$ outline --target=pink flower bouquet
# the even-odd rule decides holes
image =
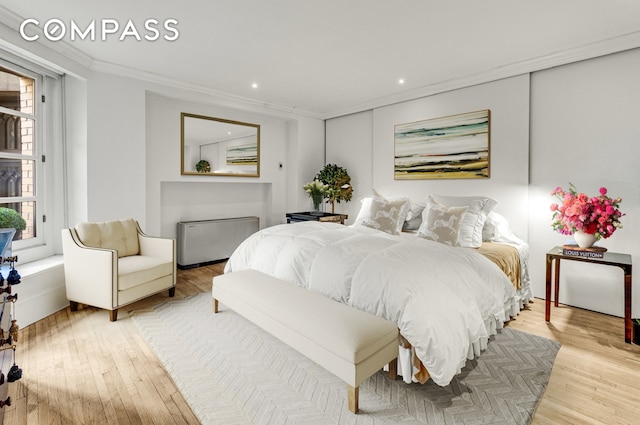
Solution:
[[[565,235],[570,235],[577,231],[582,231],[588,234],[595,234],[597,239],[610,237],[617,228],[621,228],[620,218],[624,215],[618,208],[622,198],[608,198],[606,187],[600,187],[600,196],[590,197],[583,193],[578,193],[574,185],[570,183],[568,192],[558,186],[552,193],[560,202],[551,204],[550,208],[553,213],[553,219],[552,226],[555,231]]]

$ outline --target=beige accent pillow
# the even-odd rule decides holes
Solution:
[[[482,232],[485,221],[488,215],[495,207],[497,203],[494,199],[484,196],[459,196],[439,195],[433,194],[428,196],[429,203],[433,201],[442,205],[447,208],[456,207],[462,207],[466,206],[468,208],[459,229],[459,244],[464,247],[477,248],[481,246],[482,242]]]
[[[418,232],[418,236],[452,246],[460,246],[459,235],[460,226],[469,207],[454,207],[448,208],[437,202],[429,202],[423,213],[423,222]]]
[[[367,227],[373,228],[393,235],[397,235],[401,232],[407,213],[410,207],[410,202],[408,198],[401,198],[388,200],[381,196],[374,190],[374,197],[372,197],[369,217],[363,220],[362,224]]]

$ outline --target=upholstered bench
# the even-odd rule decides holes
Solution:
[[[214,277],[212,293],[214,313],[218,313],[218,301],[236,312],[348,383],[348,408],[355,414],[358,410],[358,388],[361,383],[389,363],[390,376],[395,376],[398,348],[398,330],[395,324],[313,292],[254,270],[242,270]]]

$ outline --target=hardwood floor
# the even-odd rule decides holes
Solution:
[[[164,293],[131,305],[120,311],[118,322],[110,323],[107,311],[85,306],[73,313],[67,308],[25,328],[20,331],[16,361],[23,370],[23,379],[8,385],[13,405],[4,407],[4,424],[197,424],[198,421],[152,351],[128,316],[128,312],[148,308],[171,299]],[[556,360],[548,387],[534,417],[533,424],[640,424],[640,346],[624,343],[623,319],[565,306],[552,309],[552,323],[544,322],[544,301],[536,300],[507,325],[512,328],[557,340],[563,344]],[[221,272],[224,264],[220,263],[196,269],[179,271],[175,299],[211,290],[211,278]]]
[[[211,277],[222,272],[224,264],[220,263],[201,268],[179,271],[175,297],[170,299],[165,292],[120,309],[117,322],[109,322],[108,311],[81,305],[77,312],[71,312],[68,307],[42,320],[20,330],[16,361],[23,370],[23,378],[8,386],[13,405],[5,408],[3,424],[199,424],[197,419],[151,349],[139,334],[136,326],[128,316],[128,312],[148,308],[164,302],[211,290]]]
[[[552,307],[550,324],[544,321],[544,300],[537,299],[513,321],[509,322],[509,327],[556,340],[561,342],[562,346],[556,359],[549,384],[537,410],[532,424],[640,424],[640,346],[624,343],[624,319],[562,305],[556,309]]]

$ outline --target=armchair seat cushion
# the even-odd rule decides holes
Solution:
[[[118,290],[123,291],[134,287],[172,274],[174,268],[173,261],[152,257],[136,255],[121,257],[118,262]]]

